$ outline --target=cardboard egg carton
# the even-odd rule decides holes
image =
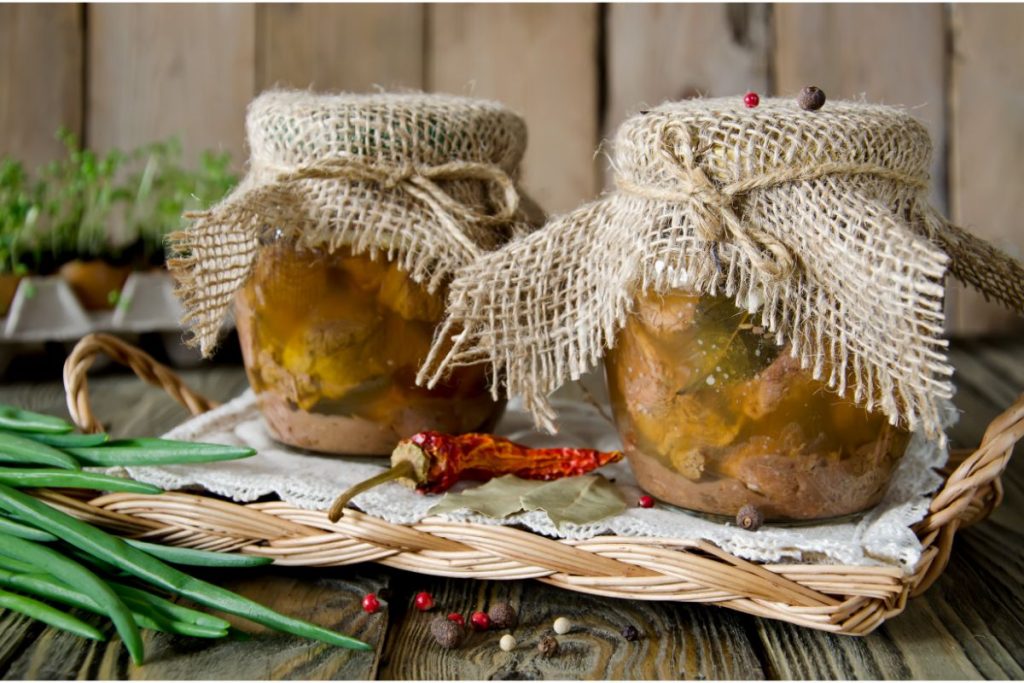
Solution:
[[[184,311],[173,291],[173,282],[168,272],[133,272],[128,278],[112,310],[88,311],[81,304],[65,280],[58,275],[48,276],[28,276],[21,280],[7,315],[0,320],[0,341],[21,342],[72,341],[92,332],[178,332]]]

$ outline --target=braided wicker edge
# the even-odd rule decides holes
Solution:
[[[510,527],[479,525],[428,518],[411,525],[396,525],[352,510],[334,524],[322,512],[299,509],[281,501],[238,504],[207,496],[177,492],[149,495],[117,493],[88,498],[62,491],[38,489],[33,494],[57,508],[125,536],[182,546],[271,557],[281,566],[337,566],[369,562],[435,576],[498,580],[533,579],[568,590],[618,598],[706,603],[838,634],[865,635],[904,610],[908,598],[923,592],[940,576],[948,562],[956,530],[984,519],[1001,501],[1002,489],[999,478],[1024,430],[1024,395],[990,424],[978,449],[954,455],[944,486],[932,499],[927,516],[914,527],[925,549],[917,566],[907,575],[897,568],[801,564],[760,564],[740,559],[706,542],[682,539],[605,536],[579,541],[553,539]],[[95,356],[102,352],[131,367],[143,380],[163,388],[195,415],[215,405],[187,389],[173,371],[139,350],[109,335],[95,334],[82,338],[67,360],[64,373],[69,409],[74,421],[86,431],[100,428],[89,406],[85,376]]]

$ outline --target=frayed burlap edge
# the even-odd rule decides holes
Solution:
[[[382,165],[355,159],[336,159],[281,173],[269,181],[245,180],[234,193],[211,211],[189,215],[194,221],[188,229],[171,235],[168,242],[174,256],[167,263],[177,282],[176,293],[186,310],[182,322],[191,333],[185,343],[199,347],[205,357],[213,353],[234,294],[250,276],[263,233],[272,230],[276,239],[294,240],[297,249],[335,251],[344,246],[356,254],[383,255],[434,293],[460,267],[515,236],[530,232],[538,223],[538,210],[505,172],[493,165],[462,162],[427,167]],[[485,210],[485,204],[499,207],[493,211]]]
[[[488,362],[497,381],[492,392],[521,396],[540,427],[555,431],[555,416],[546,395],[596,366],[623,326],[639,292],[685,288],[702,294],[730,296],[741,309],[760,314],[761,325],[789,344],[793,356],[831,389],[887,416],[890,421],[944,442],[939,402],[953,394],[943,332],[944,277],[950,260],[953,273],[1019,311],[1024,310],[1020,264],[959,228],[950,225],[927,204],[926,181],[865,164],[823,164],[750,179],[735,190],[710,182],[685,151],[672,159],[681,168],[676,189],[645,187],[619,177],[620,190],[552,221],[541,230],[481,258],[460,271],[449,292],[448,317],[417,380],[431,387],[452,367]],[[905,189],[907,209],[900,216],[880,198],[894,182]],[[732,208],[741,202],[745,206],[742,218]]]

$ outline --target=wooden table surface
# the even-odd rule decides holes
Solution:
[[[569,593],[534,582],[479,582],[428,577],[370,565],[352,568],[308,569],[263,568],[209,573],[209,578],[277,609],[362,638],[373,646],[373,652],[355,652],[245,627],[255,635],[248,641],[206,641],[146,632],[147,665],[133,667],[116,637],[103,644],[82,640],[8,612],[0,613],[0,670],[6,678],[343,679],[733,678],[1023,678],[1024,663],[1024,462],[1011,463],[1004,477],[1006,496],[1002,506],[986,522],[958,533],[951,563],[939,581],[924,595],[911,601],[905,612],[864,638],[834,636],[705,605],[633,602]],[[977,443],[987,422],[1024,390],[1024,341],[996,340],[954,343],[952,357],[957,369],[957,406],[965,413],[951,434],[958,445]],[[184,412],[162,393],[126,374],[93,379],[91,391],[97,413],[116,436],[158,434],[184,419]],[[421,590],[431,591],[442,610],[466,613],[506,600],[520,610],[519,647],[509,654],[499,650],[494,634],[473,635],[460,650],[442,651],[427,633],[430,616],[411,609],[412,595]],[[0,385],[0,401],[64,414],[62,387],[56,382]],[[229,399],[245,387],[244,374],[235,366],[184,372],[191,386],[216,399]],[[559,614],[572,619],[576,628],[561,639],[561,654],[548,660],[537,655],[536,644]],[[373,616],[361,612],[358,599],[371,590],[389,596],[385,609]],[[625,642],[619,631],[631,623],[645,635],[637,642]]]

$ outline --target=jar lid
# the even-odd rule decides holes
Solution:
[[[622,175],[640,183],[671,185],[676,177],[670,161],[657,152],[666,126],[670,124],[688,132],[697,163],[714,180],[727,183],[762,177],[775,171],[824,164],[861,164],[887,170],[914,180],[915,184],[927,184],[932,147],[927,129],[904,109],[892,106],[845,101],[830,101],[822,110],[804,111],[793,98],[763,98],[756,108],[747,108],[739,97],[729,97],[668,102],[630,118],[620,126],[615,143],[616,169]]]
[[[296,248],[332,251],[345,246],[357,254],[383,255],[433,293],[460,267],[515,235],[530,231],[539,220],[517,183],[518,167],[525,151],[526,131],[524,120],[499,103],[455,96],[414,93],[316,94],[306,91],[271,91],[258,96],[248,108],[247,126],[251,157],[248,174],[231,194],[210,210],[193,214],[194,222],[170,239],[176,256],[167,262],[179,285],[177,292],[187,312],[185,321],[194,335],[189,339],[207,355],[213,351],[232,297],[249,275],[263,235],[273,233],[294,241]]]
[[[250,104],[247,115],[247,131],[253,168],[262,165],[296,167],[335,158],[353,156],[388,164],[437,165],[455,160],[493,164],[512,175],[521,162],[526,147],[526,125],[521,117],[497,102],[456,96],[418,93],[320,94],[303,91],[270,91],[259,96]]]

